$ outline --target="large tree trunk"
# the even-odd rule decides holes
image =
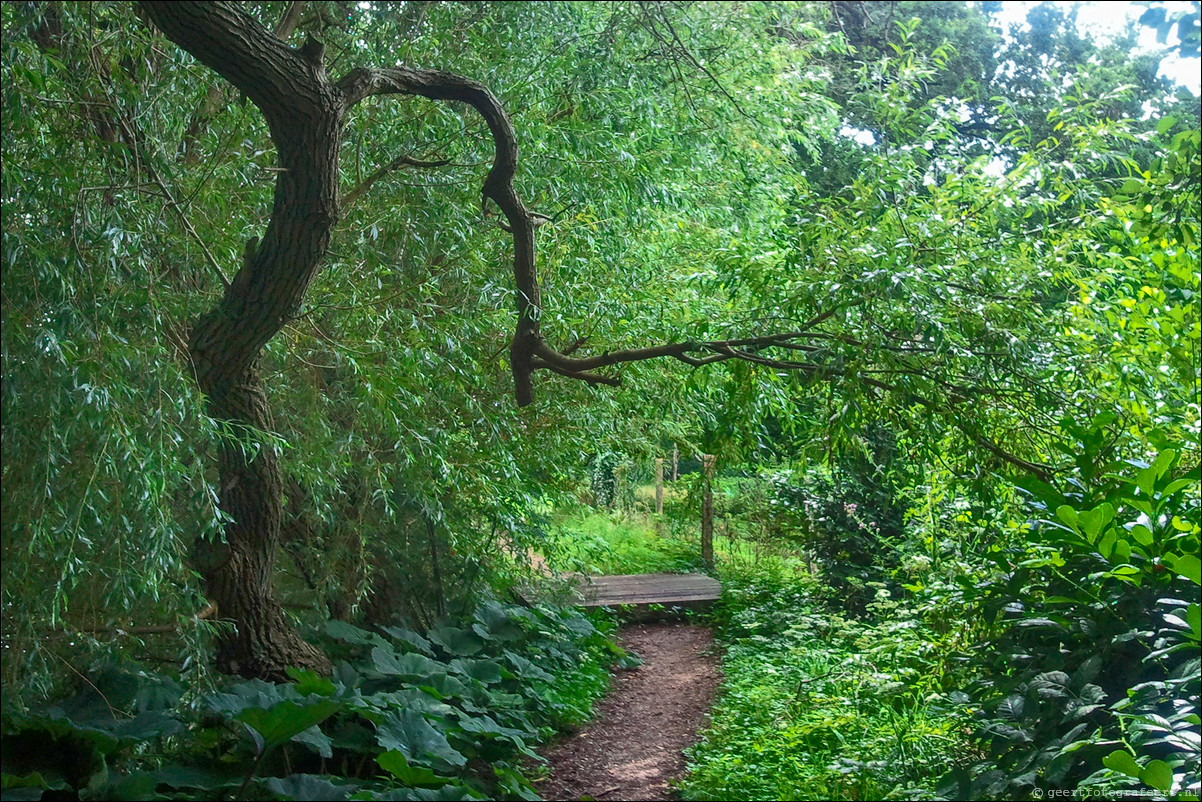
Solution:
[[[225,530],[225,545],[199,544],[197,555],[209,599],[217,605],[219,617],[236,625],[218,644],[217,668],[248,677],[283,678],[288,666],[328,670],[328,659],[293,630],[275,597],[273,574],[283,517],[283,488],[279,457],[271,441],[272,419],[256,364],[263,347],[293,316],[329,247],[331,232],[338,216],[338,150],[345,107],[337,90],[325,77],[320,47],[314,43],[298,51],[288,46],[235,6],[222,3],[142,3],[146,15],[166,35],[242,90],[263,111],[277,148],[280,168],[271,217],[261,242],[248,242],[243,263],[216,308],[199,318],[190,333],[189,348],[199,387],[206,394],[209,415],[228,425],[231,435],[219,451],[219,501],[230,520]]]
[[[221,506],[231,519],[225,530],[226,548],[202,550],[220,557],[201,561],[208,599],[217,606],[220,618],[233,620],[237,627],[220,641],[217,652],[218,670],[249,677],[284,679],[287,666],[327,670],[330,664],[323,654],[297,636],[276,599],[272,577],[283,518],[282,477],[276,446],[261,434],[271,432],[271,418],[262,384],[253,365],[236,385],[216,392],[208,388],[210,416],[234,424],[236,437],[222,446],[218,458]]]
[[[337,217],[338,144],[341,112],[333,101],[323,109],[319,103],[296,116],[291,131],[272,126],[283,172],[277,183],[273,213],[261,244],[249,242],[244,262],[218,307],[201,317],[192,329],[189,346],[199,385],[207,397],[209,415],[231,425],[233,439],[222,447],[219,459],[220,502],[231,519],[225,531],[229,557],[219,565],[203,567],[208,598],[217,604],[221,617],[235,620],[238,629],[223,640],[218,649],[218,669],[247,676],[279,678],[289,665],[328,670],[328,660],[293,632],[275,598],[272,577],[283,517],[283,483],[278,457],[269,439],[273,426],[265,390],[258,373],[257,360],[262,348],[295,313],[329,245],[330,234]]]

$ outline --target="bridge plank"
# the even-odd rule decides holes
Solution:
[[[639,574],[631,575],[584,577],[578,583],[576,592],[581,604],[586,607],[661,604],[667,606],[698,606],[717,599],[721,591],[721,585],[717,580],[702,574]]]

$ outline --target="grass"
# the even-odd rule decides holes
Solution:
[[[654,507],[655,486],[648,484],[632,488],[633,510],[598,510],[584,506],[554,515],[546,558],[549,565],[559,571],[603,575],[639,573],[678,573],[705,570],[700,554],[700,527],[697,518],[688,514],[686,490],[681,484],[664,486],[664,512],[661,516],[649,511]],[[715,519],[714,550],[717,561],[758,559],[761,555],[780,553],[779,548],[766,548],[762,541],[748,538],[747,523],[719,515]],[[735,492],[731,487],[719,486],[716,490],[716,506],[728,505]]]
[[[657,532],[654,517],[640,513],[626,514],[582,510],[560,517],[553,525],[553,547],[547,557],[548,563],[557,570],[602,575],[640,573],[677,573],[695,570],[700,567],[699,545],[684,540],[662,536]]]

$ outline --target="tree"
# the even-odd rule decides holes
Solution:
[[[615,379],[594,372],[605,366],[669,356],[695,366],[734,359],[771,363],[756,352],[803,338],[832,313],[822,313],[793,331],[732,339],[678,342],[587,357],[572,356],[548,345],[540,331],[541,303],[535,256],[535,228],[546,219],[529,210],[512,185],[519,152],[513,126],[499,101],[485,85],[452,73],[406,67],[353,69],[336,81],[327,76],[323,45],[314,37],[296,51],[233,4],[147,3],[140,5],[147,18],[169,38],[231,83],[262,111],[279,156],[272,213],[262,237],[249,240],[241,263],[218,306],[200,317],[188,334],[188,354],[211,417],[246,435],[221,447],[219,457],[221,508],[229,518],[223,545],[199,549],[198,563],[204,575],[207,597],[237,626],[218,651],[220,669],[249,676],[281,676],[288,665],[327,669],[325,658],[292,632],[275,597],[270,577],[284,519],[284,481],[270,433],[275,430],[257,363],[264,347],[296,313],[328,249],[340,213],[339,158],[348,114],[358,103],[377,95],[410,95],[469,104],[485,118],[495,146],[495,159],[482,187],[482,204],[494,203],[505,216],[514,247],[513,270],[518,323],[509,352],[518,405],[533,402],[532,372],[541,368],[592,383],[615,383]],[[814,371],[818,366],[777,362],[780,366]]]
[[[139,7],[149,22],[228,81],[262,112],[278,154],[272,214],[261,237],[251,237],[218,305],[194,322],[187,334],[187,357],[211,418],[226,429],[217,457],[219,505],[226,520],[223,542],[198,541],[193,560],[205,579],[205,593],[222,618],[236,622],[234,631],[222,639],[216,664],[223,670],[250,676],[280,677],[288,665],[326,668],[325,658],[295,634],[286,621],[272,587],[272,570],[285,518],[285,480],[280,467],[279,446],[259,364],[264,348],[296,314],[326,253],[340,212],[339,159],[348,113],[366,98],[385,94],[404,94],[469,104],[485,118],[495,145],[495,159],[483,187],[484,203],[494,203],[506,216],[513,239],[518,325],[509,354],[519,405],[532,401],[531,373],[543,368],[592,382],[612,383],[616,380],[591,372],[597,367],[670,355],[692,364],[744,357],[738,349],[788,341],[790,334],[716,341],[674,343],[654,348],[606,353],[595,357],[574,357],[546,345],[539,329],[540,300],[534,253],[534,229],[542,219],[528,210],[512,186],[518,151],[513,129],[501,104],[483,84],[446,72],[408,68],[354,69],[335,82],[326,73],[322,44],[314,38],[297,51],[233,4],[144,4]],[[114,121],[124,145],[136,148],[141,134],[119,114]],[[650,24],[659,43],[672,28],[666,17],[652,8]],[[205,256],[219,276],[224,270],[206,248]],[[293,8],[279,31],[296,25]],[[699,360],[689,355],[699,351],[712,354]]]

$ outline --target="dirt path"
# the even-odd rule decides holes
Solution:
[[[620,644],[643,657],[644,662],[637,670],[619,671],[613,676],[610,694],[598,704],[594,719],[581,731],[547,751],[552,775],[536,788],[543,800],[578,800],[583,796],[601,800],[668,800],[676,798],[667,784],[684,771],[683,749],[696,741],[697,733],[705,723],[719,679],[711,632],[700,626],[677,623],[627,625],[620,633]]]

